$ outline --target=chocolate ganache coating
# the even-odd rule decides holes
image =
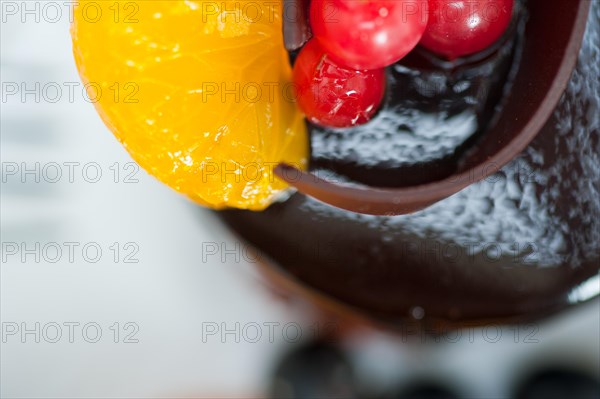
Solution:
[[[348,212],[298,193],[260,213],[232,210],[217,213],[223,221],[258,250],[273,268],[289,279],[369,317],[394,324],[416,316],[423,321],[476,322],[487,320],[522,320],[544,315],[598,295],[598,277],[600,255],[600,2],[592,2],[585,35],[575,71],[556,109],[541,131],[525,150],[498,172],[419,212],[400,216],[374,216]],[[409,162],[413,153],[402,146],[390,147],[385,137],[366,134],[352,136],[351,151],[340,151],[340,146],[345,146],[343,134],[312,127],[313,169],[324,168],[345,181],[365,181],[385,173],[381,168],[376,176],[368,166],[383,168],[391,162]],[[411,71],[400,63],[391,70],[393,80]],[[503,55],[490,65],[508,74]],[[400,99],[387,105],[394,108]],[[377,184],[386,184],[384,175]],[[459,112],[470,112],[474,109],[464,108]],[[468,137],[458,136],[460,143]]]

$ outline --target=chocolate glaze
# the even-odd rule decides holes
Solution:
[[[462,155],[485,129],[501,103],[506,82],[510,80],[511,72],[518,63],[522,33],[526,15],[522,11],[501,46],[489,56],[475,61],[465,59],[453,64],[441,65],[441,60],[430,56],[424,49],[418,48],[400,62],[387,69],[387,94],[380,111],[368,124],[346,129],[333,129],[310,124],[312,149],[311,170],[318,175],[342,183],[355,183],[376,187],[397,188],[417,185],[446,178],[456,172]]]
[[[514,320],[531,319],[563,308],[598,295],[598,274],[600,259],[600,30],[600,4],[593,1],[585,36],[576,67],[557,107],[530,144],[500,170],[427,208],[413,214],[398,216],[375,216],[350,212],[298,193],[285,202],[275,204],[263,213],[232,210],[218,213],[223,221],[264,255],[271,269],[280,272],[292,286],[304,287],[372,318],[395,324],[414,318],[421,321],[480,322],[491,319]],[[526,117],[531,110],[528,104],[513,104],[512,110],[522,108],[525,115],[515,114],[515,118]],[[365,151],[373,144],[368,140],[357,140],[357,151]],[[324,154],[325,148],[312,148],[318,154]],[[481,146],[489,145],[484,133]]]

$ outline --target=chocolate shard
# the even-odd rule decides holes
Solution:
[[[289,51],[293,51],[302,47],[312,36],[309,21],[309,10],[310,0],[284,0],[283,5],[283,31],[285,48]]]

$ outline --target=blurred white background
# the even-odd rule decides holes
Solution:
[[[291,345],[276,328],[274,343],[265,336],[255,343],[219,334],[203,338],[202,329],[209,323],[233,325],[297,322],[307,333],[314,320],[307,310],[281,302],[261,285],[250,263],[230,257],[225,262],[218,256],[203,257],[203,243],[235,248],[235,239],[206,211],[201,210],[135,167],[84,97],[71,53],[68,2],[33,1],[17,2],[2,0],[1,49],[1,148],[2,170],[1,222],[2,244],[1,289],[1,396],[7,398],[212,397],[264,397],[273,363]],[[362,376],[371,386],[398,382],[419,376],[444,380],[469,397],[507,397],[510,385],[529,367],[545,362],[559,363],[597,376],[600,369],[598,362],[600,323],[598,300],[569,313],[556,316],[541,325],[534,344],[505,338],[495,344],[479,339],[475,343],[464,339],[456,344],[405,344],[381,333],[357,334],[345,342]],[[42,11],[45,3],[54,3],[62,13],[57,19],[55,11]],[[71,341],[67,323],[74,323]],[[22,243],[29,249],[41,248],[24,254]],[[56,325],[60,325],[62,336],[56,337]],[[94,344],[97,327],[102,334]],[[69,245],[73,246],[73,259],[69,258]],[[24,334],[24,327],[34,332]]]
[[[299,319],[247,274],[245,259],[230,256],[226,264],[217,256],[202,258],[202,242],[236,248],[229,234],[215,223],[211,214],[198,208],[134,166],[128,155],[100,120],[93,107],[84,96],[71,52],[68,2],[12,2],[2,0],[1,51],[2,102],[1,106],[2,218],[1,321],[35,329],[35,322],[53,338],[56,330],[47,323],[61,324],[63,336],[57,343],[50,343],[41,336],[37,344],[35,334],[27,335],[23,344],[21,334],[2,336],[2,397],[141,397],[185,395],[228,396],[259,395],[277,344],[264,340],[258,343],[221,343],[219,338],[202,343],[202,323],[284,322]],[[102,338],[96,343],[88,343],[82,336],[83,325],[92,322],[102,327]],[[37,255],[11,254],[12,242],[33,249],[40,244]],[[47,3],[58,5],[63,14],[58,20],[42,11]],[[140,343],[123,343],[124,337],[136,327],[123,328],[128,321],[140,327],[134,337]],[[74,322],[74,343],[69,343],[67,322]],[[114,342],[114,322],[120,323],[119,344]],[[56,263],[51,263],[57,256],[55,242],[63,252]],[[97,263],[92,263],[98,247],[103,251]],[[73,245],[73,260],[69,259],[69,245]],[[95,329],[87,330],[93,341]],[[10,332],[12,324],[2,326]],[[16,85],[19,93],[10,94]],[[57,97],[56,86],[63,90]],[[27,168],[35,172],[21,174]],[[19,10],[12,16],[13,5]],[[57,169],[63,176],[57,180]]]

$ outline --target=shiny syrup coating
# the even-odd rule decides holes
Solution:
[[[261,213],[230,211],[220,213],[221,218],[239,235],[255,246],[270,262],[270,266],[296,282],[372,318],[395,324],[416,318],[423,322],[477,323],[487,320],[521,320],[535,318],[597,296],[600,258],[600,72],[600,4],[594,1],[588,20],[587,29],[576,68],[559,104],[541,132],[523,152],[499,172],[420,212],[402,216],[371,216],[352,213],[322,203],[299,193]],[[379,164],[380,152],[369,160],[365,157],[373,146],[390,148],[388,144],[364,137],[352,143],[360,156],[347,163],[345,157],[334,157],[333,162],[359,165],[368,163]],[[326,152],[317,132],[312,138],[314,164]],[[343,178],[350,180],[365,177],[356,166],[355,176]]]

